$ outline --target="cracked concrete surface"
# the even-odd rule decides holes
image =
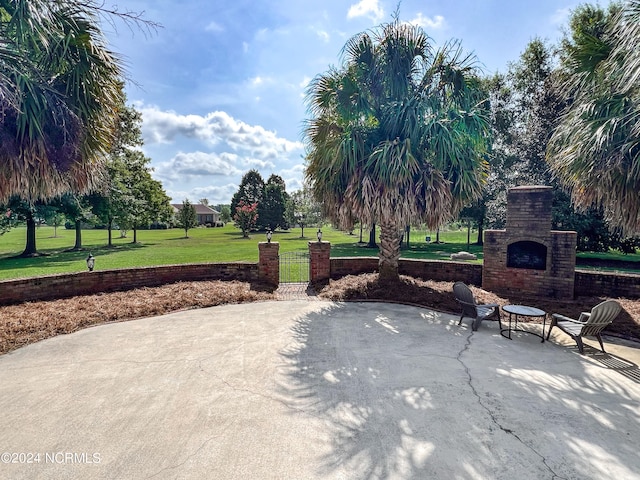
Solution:
[[[514,479],[640,479],[640,387],[636,365],[613,356],[579,355],[576,349],[519,333],[510,341],[500,336],[496,322],[484,322],[476,333],[467,325],[457,326],[457,317],[397,304],[284,301],[216,307],[91,328],[35,344],[0,357],[0,478],[165,479],[373,479]]]

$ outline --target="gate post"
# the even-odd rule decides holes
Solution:
[[[310,265],[310,281],[313,282],[327,280],[330,278],[330,242],[313,242],[311,241],[307,244],[309,245]]]
[[[274,286],[278,286],[279,282],[279,243],[275,242],[258,242],[259,252],[258,275],[260,281],[263,281]]]

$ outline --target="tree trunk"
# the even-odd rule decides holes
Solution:
[[[380,281],[397,281],[399,278],[399,272],[400,244],[402,233],[398,228],[396,224],[392,222],[384,222],[380,224],[380,240],[379,263],[379,273]]]
[[[133,231],[134,235],[133,236],[133,241],[132,243],[136,244],[137,242],[137,228],[134,224]]]
[[[75,244],[73,248],[73,250],[81,250],[82,248],[82,236],[81,223],[82,223],[80,219],[75,220]]]
[[[27,232],[26,244],[25,249],[20,256],[23,257],[30,257],[37,256],[38,254],[36,246],[36,223],[34,219],[32,214],[29,214],[26,220]]]
[[[112,234],[113,218],[109,218],[108,221],[107,225],[108,231],[108,247],[112,247]]]
[[[481,220],[478,224],[478,230],[477,245],[482,246],[483,244],[483,232],[484,230],[482,221]]]
[[[378,246],[376,243],[375,237],[376,231],[376,224],[374,223],[370,231],[368,247],[374,248]]]

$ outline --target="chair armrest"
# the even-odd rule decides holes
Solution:
[[[560,314],[552,314],[553,319],[557,321],[559,320],[562,321],[566,321],[578,324],[584,324],[584,322],[573,319]]]
[[[583,323],[588,321],[591,315],[591,312],[581,312],[581,314],[578,320],[578,321]]]
[[[455,300],[459,303],[463,305],[474,307],[478,306],[476,305],[478,304],[466,302],[462,300],[456,298]]]
[[[500,306],[500,304],[480,304],[476,306],[486,307],[495,308],[501,307]]]

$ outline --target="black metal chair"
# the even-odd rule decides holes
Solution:
[[[473,319],[472,324],[472,331],[476,331],[484,319],[493,319],[500,321],[500,305],[496,304],[479,304],[476,302],[472,292],[468,286],[462,282],[456,282],[453,287],[453,292],[456,300],[461,306],[462,311],[458,325],[460,325],[464,317],[468,317]]]

